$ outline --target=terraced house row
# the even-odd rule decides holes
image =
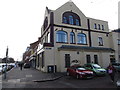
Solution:
[[[119,29],[117,30],[109,31],[108,22],[106,21],[90,18],[85,16],[80,10],[72,1],[69,1],[63,5],[55,10],[51,10],[46,7],[44,18],[44,22],[42,27],[41,30],[41,35],[38,40],[38,41],[35,42],[30,44],[30,48],[29,46],[26,51],[23,55],[23,61],[27,63],[31,63],[31,66],[35,68],[44,72],[62,72],[66,71],[66,68],[70,66],[72,62],[77,61],[80,65],[84,65],[86,63],[96,63],[102,66],[103,67],[107,67],[110,62],[116,62],[120,61],[120,53],[119,49],[120,41],[119,33]]]

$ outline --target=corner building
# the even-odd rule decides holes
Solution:
[[[114,53],[115,51],[110,47],[109,38],[109,32],[108,23],[107,21],[99,20],[91,18],[86,17],[79,9],[74,3],[69,1],[57,9],[55,10],[51,10],[46,7],[45,15],[44,17],[44,21],[43,25],[41,29],[41,36],[39,39],[40,43],[39,43],[37,51],[37,55],[36,68],[44,72],[55,72],[53,71],[60,72],[65,72],[67,67],[70,67],[71,63],[75,61],[76,61],[81,65],[83,65],[87,63],[96,63],[102,66],[103,67],[107,67],[110,62],[111,59],[114,59]]]

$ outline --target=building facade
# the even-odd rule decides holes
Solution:
[[[67,67],[70,67],[72,63],[72,62],[76,61],[81,65],[83,65],[87,63],[96,63],[102,66],[103,67],[107,67],[111,60],[111,59],[115,59],[115,51],[110,44],[109,39],[110,41],[109,35],[109,31],[108,22],[106,21],[90,18],[85,16],[74,3],[70,1],[66,3],[57,9],[55,10],[51,10],[46,7],[45,15],[44,17],[44,21],[43,25],[41,29],[41,37],[39,38],[39,42],[37,50],[37,53],[36,68],[42,71],[47,72],[65,72]]]
[[[116,30],[111,31],[109,35],[110,41],[109,39],[110,43],[110,47],[115,50],[115,54],[114,58],[116,58],[110,61],[113,62],[120,62],[120,29],[116,29]]]

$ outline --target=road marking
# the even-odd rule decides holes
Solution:
[[[8,81],[8,82],[15,83],[21,82],[20,81],[20,79],[11,79],[9,80]]]
[[[26,75],[26,77],[32,77],[32,75]]]

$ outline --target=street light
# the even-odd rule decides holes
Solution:
[[[4,79],[6,79],[7,65],[8,55],[8,47],[7,45],[6,54],[6,62],[5,60],[6,66],[5,64],[6,67],[5,68]]]

